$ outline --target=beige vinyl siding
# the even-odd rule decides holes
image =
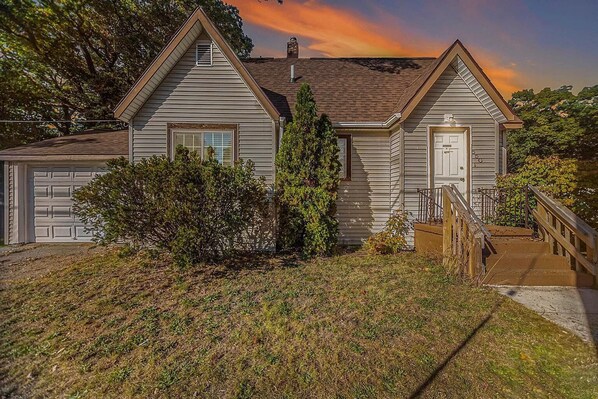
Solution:
[[[479,100],[496,122],[503,123],[507,121],[507,119],[489,95],[464,63],[458,55],[453,61],[451,65],[457,72],[459,74],[466,84]]]
[[[19,222],[19,208],[17,204],[18,198],[17,189],[18,191],[18,167],[16,163],[12,162],[8,162],[8,179],[9,185],[8,202],[9,206],[8,221],[8,243],[11,244],[19,243],[18,220]]]
[[[137,160],[154,155],[167,154],[167,123],[182,123],[237,124],[239,128],[239,157],[245,159],[250,159],[255,163],[257,175],[266,177],[267,183],[272,183],[274,175],[274,123],[242,79],[217,46],[213,43],[213,66],[196,66],[195,57],[195,39],[182,57],[143,106],[133,120],[133,159]],[[204,33],[197,40],[209,39]]]
[[[499,163],[499,174],[505,174],[508,172],[506,159],[507,155],[507,131],[502,131],[499,135],[499,153],[498,157]]]
[[[187,34],[166,59],[163,64],[149,80],[147,84],[143,88],[135,97],[127,109],[121,117],[124,120],[128,120],[134,116],[136,111],[140,109],[172,68],[177,64],[177,60],[191,47],[195,48],[194,44],[201,33],[202,27],[200,23],[196,22]]]
[[[414,217],[417,213],[418,201],[417,188],[423,188],[428,187],[428,161],[427,157],[428,145],[428,127],[443,125],[444,114],[453,114],[457,125],[471,127],[471,162],[470,169],[473,190],[481,187],[494,185],[497,171],[497,123],[484,105],[453,67],[449,66],[419,104],[404,124],[404,166],[405,170],[404,185],[405,207]]]
[[[14,172],[13,167],[11,162],[5,162],[4,168],[5,178],[5,199],[6,203],[5,212],[5,224],[6,222],[5,231],[5,243],[9,244],[13,242],[13,236],[15,216],[14,213],[15,208],[15,204],[14,200],[15,198],[14,191],[15,185],[14,176]]]
[[[403,185],[402,173],[402,155],[403,143],[402,128],[391,134],[390,139],[390,167],[391,197],[390,206],[391,210],[402,208],[402,202],[401,189]]]
[[[7,199],[8,204],[7,227],[7,244],[14,244],[27,242],[28,238],[26,235],[27,231],[28,215],[26,198],[28,193],[27,185],[26,166],[24,163],[14,162],[6,162],[6,169],[8,186]]]
[[[339,190],[339,198],[337,202],[337,217],[339,221],[339,243],[344,244],[359,244],[370,235],[381,230],[389,216],[390,196],[390,149],[388,133],[352,132],[351,165],[352,181],[342,181]]]

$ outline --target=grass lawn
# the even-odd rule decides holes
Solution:
[[[0,394],[11,396],[94,398],[103,397],[298,398],[371,398],[426,397],[547,397],[598,398],[598,367],[595,348],[516,303],[487,289],[474,288],[448,277],[437,263],[411,253],[398,256],[363,256],[352,254],[302,263],[279,257],[237,261],[245,267],[240,270],[225,266],[182,272],[145,257],[119,257],[118,251],[109,249],[81,258],[73,264],[62,264],[59,257],[47,261],[57,262],[53,272],[31,278],[12,281],[0,289]]]

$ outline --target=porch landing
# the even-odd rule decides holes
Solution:
[[[589,274],[572,270],[565,257],[552,254],[549,243],[532,238],[532,230],[523,228],[488,225],[487,227],[492,236],[486,243],[483,255],[486,267],[486,272],[483,283],[490,285],[550,286],[562,286],[593,287],[595,278]],[[442,224],[415,224],[415,248],[416,252],[442,256]]]

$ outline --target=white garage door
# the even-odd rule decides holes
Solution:
[[[34,167],[30,169],[30,181],[33,188],[33,225],[36,242],[56,242],[91,241],[91,234],[85,231],[85,227],[73,213],[72,204],[72,196],[74,191],[88,183],[95,176],[103,171],[102,166],[90,166],[79,165],[75,166]]]

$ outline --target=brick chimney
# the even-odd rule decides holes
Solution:
[[[296,37],[291,37],[288,43],[287,44],[287,58],[298,58],[299,54],[299,47],[298,42]]]

